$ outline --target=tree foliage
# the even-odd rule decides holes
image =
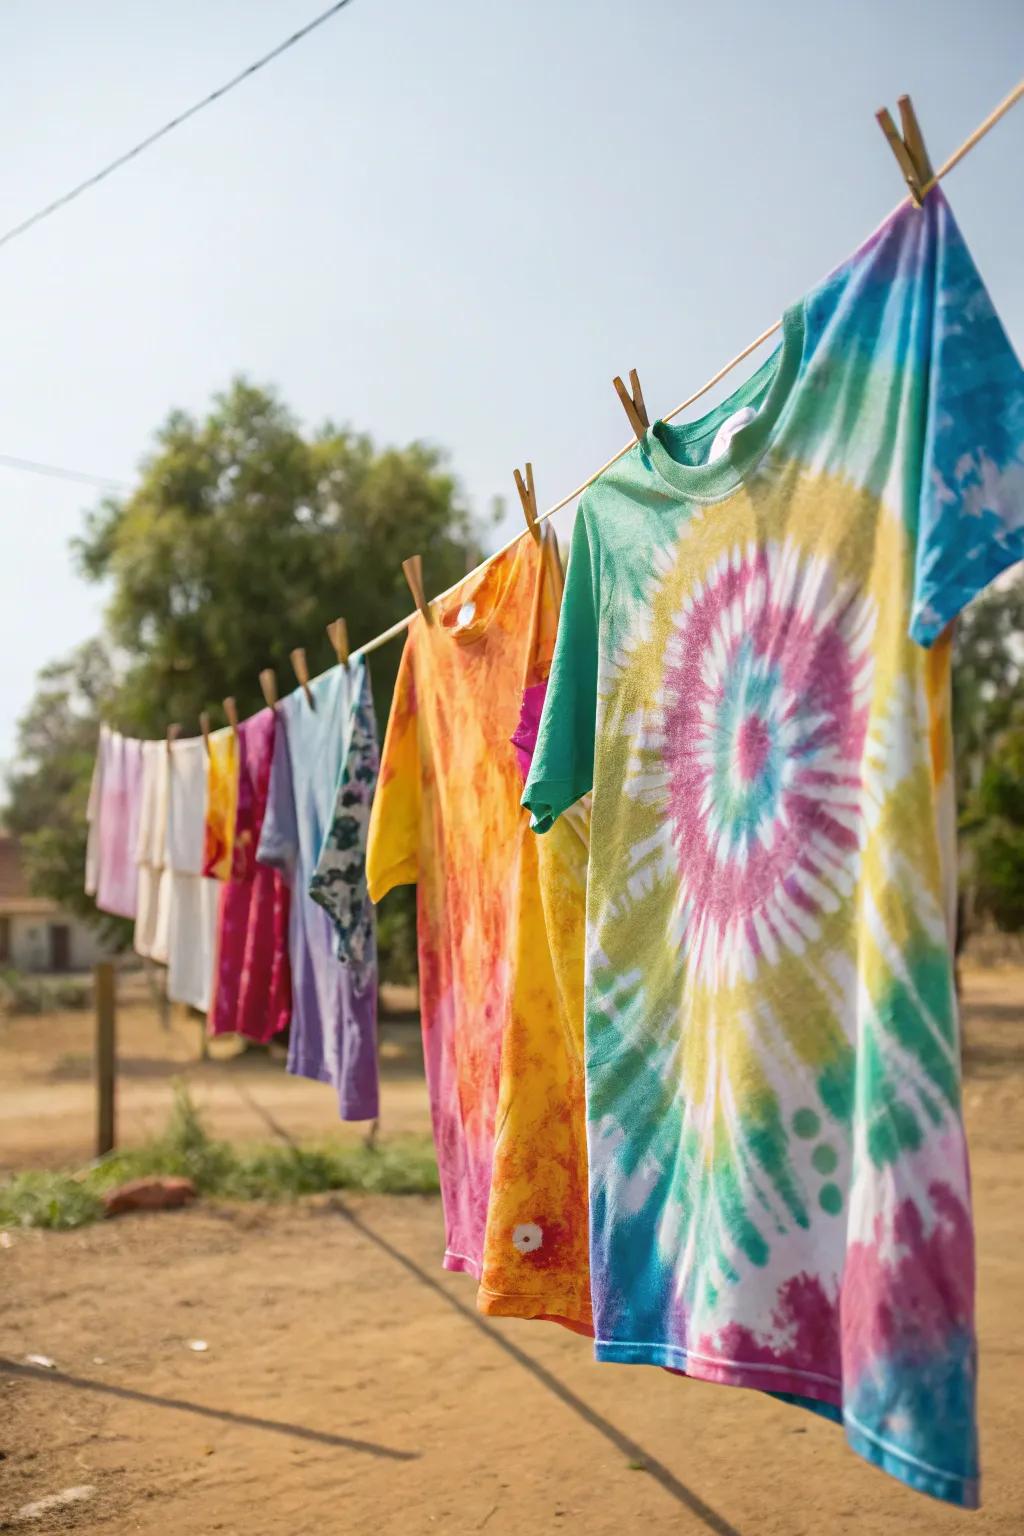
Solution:
[[[409,612],[410,598],[400,565],[403,555],[422,553],[428,589],[439,590],[455,582],[478,553],[477,536],[440,452],[422,444],[378,451],[368,437],[328,424],[307,439],[275,394],[237,380],[203,421],[175,411],[163,427],[131,497],[107,500],[88,516],[84,535],[75,543],[80,567],[89,578],[113,582],[107,618],[109,637],[122,661],[113,722],[126,731],[158,736],[173,719],[194,730],[198,713],[233,694],[243,714],[262,705],[257,673],[266,665],[275,668],[282,693],[295,684],[288,656],[295,646],[305,646],[313,674],[333,662],[325,625],[344,615],[353,647]],[[401,644],[375,655],[372,669],[378,712],[386,719]]]
[[[83,574],[111,588],[104,636],[42,672],[36,697],[20,724],[17,767],[9,780],[8,826],[22,837],[34,889],[77,911],[97,915],[82,891],[87,795],[99,719],[132,733],[159,737],[172,720],[194,732],[200,711],[233,694],[243,714],[261,706],[258,671],[272,665],[282,693],[293,685],[289,651],[302,644],[314,673],[334,660],[324,629],[343,614],[354,646],[409,611],[410,597],[400,568],[403,555],[421,552],[429,591],[452,585],[479,556],[478,536],[442,454],[425,445],[378,449],[367,436],[330,423],[306,435],[275,393],[239,380],[214,401],[204,420],[176,410],[160,429],[131,496],[105,500],[89,514],[75,551]],[[969,608],[958,624],[953,704],[959,803],[970,914],[1012,928],[1024,927],[1024,580],[993,587]],[[382,949],[395,974],[408,971],[413,950],[412,902],[403,891],[382,912]],[[397,641],[371,659],[378,718],[386,720],[401,647]]]
[[[964,908],[969,929],[987,921],[1012,932],[1024,928],[1024,580],[1018,578],[987,591],[965,611],[958,628],[954,673],[954,722],[962,851],[962,885],[965,897]]]
[[[1007,932],[1024,929],[1024,726],[1016,725],[1006,730],[996,742],[969,804],[967,829],[974,912]]]
[[[103,922],[109,935],[125,937],[126,927],[115,919],[101,918],[83,886],[87,826],[86,812],[99,723],[111,707],[115,691],[114,674],[108,652],[101,641],[90,641],[65,660],[50,664],[40,672],[36,695],[19,724],[17,769],[9,776],[6,825],[20,840],[28,877],[34,893],[57,900],[64,908]]]
[[[966,609],[958,623],[953,674],[953,712],[961,806],[965,805],[978,780],[995,736],[1024,714],[1024,580],[1018,579],[988,590]]]
[[[42,673],[38,694],[20,724],[17,769],[9,780],[8,824],[23,837],[34,887],[78,911],[94,910],[82,895],[86,804],[99,719],[132,734],[160,737],[171,721],[194,733],[203,708],[217,716],[223,698],[233,694],[242,715],[263,706],[258,671],[272,666],[282,695],[295,685],[289,652],[303,645],[313,675],[334,662],[325,626],[344,615],[353,647],[391,625],[410,610],[411,600],[400,566],[404,555],[421,552],[428,591],[451,586],[480,555],[478,535],[442,454],[425,444],[378,449],[368,436],[329,423],[307,436],[274,392],[237,380],[219,397],[203,420],[175,410],[158,432],[134,492],[124,499],[108,498],[88,514],[74,550],[83,575],[110,586],[104,638]],[[378,718],[386,721],[401,647],[400,640],[374,654],[371,667]],[[398,897],[384,927],[397,953],[408,954],[411,902]]]

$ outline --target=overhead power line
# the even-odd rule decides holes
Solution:
[[[112,478],[52,465],[33,460],[0,453],[0,466],[49,477],[91,485],[110,490],[128,491],[130,488],[127,482]]]
[[[161,127],[95,173],[0,236],[0,249],[101,182],[208,106],[217,101],[295,45],[347,6],[352,0],[337,0],[334,4],[234,77]]]

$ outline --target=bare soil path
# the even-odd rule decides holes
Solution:
[[[341,1125],[336,1100],[329,1086],[287,1076],[284,1049],[274,1044],[269,1051],[242,1051],[234,1036],[209,1042],[207,1057],[202,1057],[203,1021],[180,1008],[174,1009],[168,1028],[163,1025],[139,974],[121,979],[117,1021],[119,1072],[117,1088],[118,1141],[132,1146],[163,1130],[170,1110],[175,1082],[184,1081],[212,1133],[229,1140],[262,1139],[284,1132],[296,1139],[363,1135],[367,1127]],[[94,1155],[95,1093],[93,1082],[94,1023],[90,1011],[0,1019],[0,1174],[29,1167],[80,1167]],[[381,1024],[382,1129],[389,1134],[430,1130],[414,990],[409,988],[383,989],[387,1008]]]
[[[578,1532],[591,1536],[936,1536],[1019,1536],[1024,1529],[1024,1259],[1024,972],[970,975],[966,1015],[967,1101],[978,1226],[984,1510],[965,1515],[909,1491],[852,1456],[835,1426],[749,1392],[681,1380],[651,1369],[592,1364],[588,1342],[548,1324],[485,1320],[476,1313],[468,1279],[440,1273],[441,1226],[437,1201],[414,1198],[319,1198],[288,1206],[212,1207],[128,1218],[68,1234],[15,1232],[0,1261],[0,1529],[158,1536],[404,1536]],[[295,1132],[318,1135],[335,1124],[328,1090],[288,1081],[267,1063],[190,1068],[220,1132],[267,1133],[220,1083],[232,1071]],[[31,1128],[11,1079],[11,1025],[0,1048],[0,1142],[61,1162],[87,1153],[91,1118],[86,1082],[50,1076],[47,1090],[63,1105]],[[425,1096],[407,1054],[385,1084],[385,1124],[422,1125]],[[21,1505],[73,1486],[93,1488],[89,1497],[28,1523],[13,1522]],[[153,1075],[128,1077],[123,1105],[139,1129],[157,1110]],[[37,1089],[45,1051],[17,1058]],[[58,1372],[23,1365],[31,1351],[54,1357]],[[74,1108],[84,1091],[87,1115],[78,1125]],[[65,1058],[83,1048],[61,1038]]]

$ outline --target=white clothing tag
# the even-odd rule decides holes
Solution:
[[[714,438],[708,460],[709,464],[715,461],[726,452],[732,439],[737,432],[754,420],[757,413],[752,407],[744,407],[734,413],[725,420],[719,428]]]

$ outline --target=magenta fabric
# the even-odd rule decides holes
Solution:
[[[291,980],[288,947],[290,889],[279,871],[256,863],[255,854],[265,816],[277,723],[276,711],[268,708],[238,725],[239,786],[235,828],[232,877],[223,885],[220,897],[214,991],[209,1018],[210,1034],[237,1033],[264,1043],[289,1024],[291,1009]]]
[[[528,776],[537,743],[537,737],[547,689],[547,680],[524,689],[519,722],[511,738],[524,782]]]

